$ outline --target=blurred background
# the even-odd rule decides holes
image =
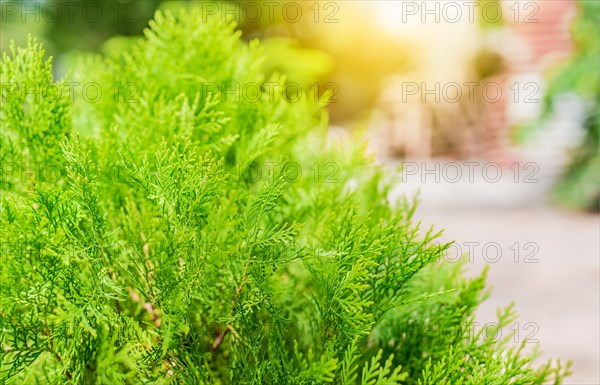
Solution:
[[[125,50],[140,37],[157,9],[200,8],[206,17],[235,18],[246,40],[261,39],[266,57],[264,71],[282,73],[309,97],[328,97],[332,138],[340,140],[356,131],[364,132],[376,161],[385,165],[401,165],[404,171],[393,195],[420,195],[421,203],[415,216],[425,224],[446,229],[444,239],[457,242],[446,259],[452,263],[460,254],[469,254],[468,270],[474,274],[487,265],[492,294],[478,316],[483,324],[494,319],[495,309],[514,300],[522,319],[513,327],[519,336],[543,341],[541,359],[556,357],[573,360],[574,373],[567,384],[600,384],[600,28],[600,0],[359,1],[136,1],[1,1],[1,51],[6,51],[11,40],[22,46],[30,33],[38,38],[54,58],[57,76],[63,76],[81,53]]]

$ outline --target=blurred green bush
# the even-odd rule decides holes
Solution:
[[[572,152],[570,162],[554,189],[553,194],[558,203],[581,210],[600,211],[600,45],[600,2],[580,0],[578,4],[578,13],[571,28],[574,45],[574,50],[572,55],[549,70],[547,76],[548,86],[544,100],[544,111],[538,125],[533,127],[534,133],[527,134],[530,136],[543,127],[546,120],[552,117],[554,110],[559,98],[566,94],[575,93],[585,105],[586,114],[583,128],[585,132],[581,143]]]

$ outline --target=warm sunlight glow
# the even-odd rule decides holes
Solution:
[[[377,1],[369,3],[373,8],[374,15],[380,26],[390,32],[397,32],[401,27],[401,9],[402,5],[400,1],[397,2],[393,1]]]

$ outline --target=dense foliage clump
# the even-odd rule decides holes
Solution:
[[[144,37],[127,52],[85,59],[69,79],[54,82],[50,62],[34,39],[26,49],[14,48],[2,57],[2,166],[0,305],[0,374],[3,383],[30,384],[515,384],[559,383],[568,370],[558,364],[532,368],[532,355],[524,352],[525,343],[511,347],[510,338],[495,339],[472,327],[474,311],[485,295],[484,276],[469,280],[462,277],[460,265],[439,263],[447,247],[434,242],[437,234],[410,223],[414,205],[388,201],[390,180],[364,156],[364,145],[330,143],[326,136],[326,117],[312,96],[294,94],[283,78],[264,78],[260,70],[260,45],[242,43],[234,25],[192,14],[176,16],[158,13]],[[98,87],[102,94],[71,93],[73,83]],[[515,320],[510,307],[498,314],[501,328]]]

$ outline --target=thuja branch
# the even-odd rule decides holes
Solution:
[[[435,246],[433,231],[424,237],[411,221],[415,206],[403,201],[390,204],[388,193],[400,180],[365,157],[365,144],[358,142],[336,143],[328,140],[325,102],[302,97],[292,104],[284,91],[288,89],[285,78],[262,73],[264,56],[259,42],[245,43],[233,23],[192,10],[177,15],[158,12],[144,36],[129,49],[106,59],[94,56],[74,72],[76,79],[54,80],[51,63],[40,45],[31,38],[25,48],[12,47],[2,56],[1,76],[28,92],[2,86],[0,152],[3,164],[68,165],[56,180],[37,174],[34,183],[3,167],[1,180],[0,229],[2,240],[0,272],[0,383],[22,384],[79,382],[118,385],[143,384],[287,384],[305,383],[426,385],[444,383],[561,383],[570,366],[550,363],[535,367],[531,353],[507,340],[492,342],[471,339],[468,331],[478,305],[485,297],[485,274],[470,280],[463,277],[461,264],[438,263],[448,246]],[[135,84],[137,103],[106,97],[93,104],[58,92],[71,81],[102,86]],[[245,83],[277,92],[250,100],[221,94]],[[210,245],[198,245],[199,238],[229,245],[252,245],[251,256],[241,264],[249,250],[235,250],[219,259]],[[451,342],[428,338],[431,325],[454,338]],[[510,309],[502,315],[502,322],[515,316]],[[98,173],[99,165],[109,165],[110,173]],[[40,359],[40,352],[48,352],[52,359]],[[313,176],[332,172],[325,180]],[[257,179],[252,170],[266,171]],[[31,95],[41,89],[51,94]],[[36,340],[41,333],[49,342]]]

